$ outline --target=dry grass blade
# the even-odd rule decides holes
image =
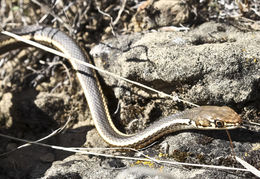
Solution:
[[[258,170],[254,167],[245,161],[236,156],[237,157],[235,157],[237,161],[252,173],[258,177],[260,177],[260,171]]]

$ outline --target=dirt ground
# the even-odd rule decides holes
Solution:
[[[227,105],[236,111],[243,120],[260,123],[260,61],[259,57],[260,37],[260,4],[256,1],[212,1],[182,0],[112,1],[107,0],[101,1],[34,1],[13,1],[1,0],[0,17],[3,29],[9,30],[32,24],[40,24],[58,28],[70,35],[90,53],[90,57],[99,68],[104,69],[124,77],[144,84],[169,94],[173,94],[187,101],[201,105]],[[46,144],[67,147],[109,147],[98,134],[93,123],[83,91],[76,77],[76,72],[66,59],[30,47],[16,50],[0,55],[0,133],[15,137],[34,141],[46,136],[63,125],[69,120],[65,130],[42,142]],[[23,142],[0,137],[0,178],[159,178],[255,178],[250,172],[231,170],[219,170],[186,166],[166,165],[158,163],[109,158],[92,155],[83,155],[35,145],[17,149]],[[141,152],[151,157],[180,162],[243,168],[232,156],[232,151],[238,156],[260,170],[259,126],[252,126],[249,130],[239,129],[230,131],[233,145],[233,150],[225,131],[184,131],[169,135]],[[141,131],[157,119],[193,107],[187,104],[160,97],[156,94],[125,82],[100,73],[101,81],[109,106],[110,111],[118,128],[123,132],[130,133]],[[104,150],[104,154],[121,155],[131,157],[139,157],[140,153],[118,150]]]

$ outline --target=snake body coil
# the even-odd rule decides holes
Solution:
[[[203,106],[187,110],[161,119],[157,121],[144,130],[139,133],[131,135],[128,135],[121,132],[116,128],[111,119],[106,102],[105,98],[98,80],[94,71],[88,67],[85,66],[72,59],[77,59],[84,62],[89,62],[85,54],[86,54],[73,39],[63,32],[57,29],[51,27],[35,26],[27,26],[11,31],[27,39],[33,40],[42,43],[51,47],[54,47],[64,53],[73,66],[78,71],[77,76],[84,91],[95,126],[101,137],[110,144],[116,146],[127,146],[142,147],[152,142],[165,134],[176,131],[188,129],[200,129],[204,130],[215,129],[231,129],[239,127],[242,121],[237,113],[230,108],[225,106],[221,107],[213,106]],[[0,55],[11,50],[27,46],[29,46],[17,40],[1,34],[0,37]]]

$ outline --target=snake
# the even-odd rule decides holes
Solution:
[[[109,111],[106,98],[104,94],[96,71],[78,62],[80,61],[90,63],[89,57],[86,51],[71,37],[59,29],[47,26],[35,25],[30,25],[11,30],[14,33],[26,39],[34,41],[56,49],[64,53],[74,69],[76,70],[78,79],[83,90],[96,129],[101,137],[109,144],[113,146],[124,147],[131,147],[140,148],[148,145],[165,135],[178,131],[198,129],[199,130],[223,130],[239,128],[242,123],[241,117],[231,108],[227,106],[214,106],[206,105],[184,110],[159,119],[143,130],[133,134],[127,134],[120,131],[114,124]],[[0,38],[0,55],[16,49],[31,46],[1,33]]]

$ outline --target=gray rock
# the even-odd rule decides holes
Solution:
[[[243,104],[250,101],[255,101],[259,98],[258,89],[259,91],[260,66],[258,57],[259,53],[260,40],[258,32],[247,33],[239,32],[234,28],[226,26],[222,24],[207,23],[196,29],[187,33],[181,32],[148,32],[144,34],[138,34],[123,36],[116,39],[105,42],[106,45],[102,44],[94,47],[91,53],[95,58],[96,65],[115,73],[123,77],[144,83],[157,89],[169,93],[181,89],[186,93],[178,93],[181,97],[192,102],[200,104]],[[109,79],[105,78],[108,85],[113,86],[113,85],[120,86],[124,83],[109,77]],[[117,98],[126,92],[122,89],[121,92],[116,91]],[[110,52],[107,47],[111,47]]]

